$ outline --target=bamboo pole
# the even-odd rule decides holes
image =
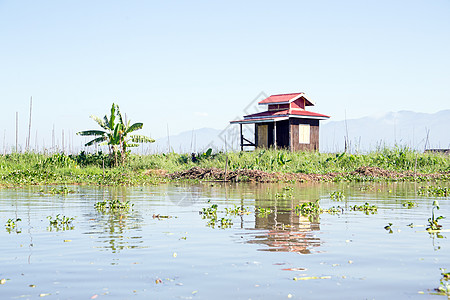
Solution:
[[[16,134],[15,147],[15,151],[17,154],[18,150],[18,112],[16,112]]]
[[[53,123],[52,134],[52,150],[54,153],[55,149],[55,126]]]
[[[6,129],[4,130],[3,145],[3,152],[5,156],[6,154]]]
[[[169,129],[168,122],[167,125],[167,133],[168,147],[168,153],[172,152],[171,151],[170,142]]]
[[[31,138],[31,125],[32,109],[32,96],[30,99],[30,106],[29,123],[29,127],[28,136],[26,144],[26,151],[29,151],[31,146],[30,144]]]

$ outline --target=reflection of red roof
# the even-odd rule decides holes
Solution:
[[[287,104],[292,102],[301,97],[305,98],[306,102],[307,107],[308,106],[315,105],[310,100],[306,98],[305,94],[302,92],[298,93],[284,94],[275,95],[272,95],[269,97],[259,102],[258,104],[262,105],[263,104]]]

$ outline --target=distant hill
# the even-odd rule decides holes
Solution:
[[[347,133],[351,152],[375,150],[378,147],[399,145],[423,151],[427,142],[426,148],[450,148],[450,110],[444,110],[433,114],[419,113],[408,111],[391,112],[378,116],[371,116],[343,121],[330,121],[322,123],[320,135],[320,150],[323,152],[339,152],[344,150]]]
[[[391,112],[378,116],[369,116],[357,119],[350,119],[346,121],[321,121],[320,134],[320,152],[342,152],[345,147],[344,137],[348,136],[350,152],[374,150],[378,147],[391,147],[395,145],[406,146],[423,151],[427,142],[427,148],[450,148],[450,110],[444,110],[439,112],[431,114],[408,111]],[[233,125],[223,129],[204,128],[182,132],[176,135],[158,139],[151,147],[153,152],[168,152],[170,143],[170,151],[181,153],[202,152],[209,148],[218,151],[239,149],[239,126]],[[253,126],[244,127],[244,136],[253,141]]]

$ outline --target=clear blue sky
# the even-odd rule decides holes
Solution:
[[[234,118],[243,114],[243,110],[261,91],[270,94],[304,91],[317,104],[314,111],[330,115],[335,120],[360,117],[389,111],[408,110],[432,113],[450,107],[450,0],[302,1],[92,1],[0,0],[0,146],[6,132],[6,144],[14,145],[15,113],[19,111],[20,143],[24,145],[27,133],[29,99],[33,96],[32,146],[37,132],[39,145],[50,144],[53,124],[59,137],[62,129],[70,136],[77,131],[96,128],[96,124],[89,117],[90,113],[103,117],[114,100],[130,120],[144,122],[143,133],[156,138],[165,136],[168,124],[171,134],[202,127],[223,128]]]

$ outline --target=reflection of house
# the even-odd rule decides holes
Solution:
[[[313,102],[306,97],[304,93],[273,95],[259,102],[260,105],[267,105],[269,110],[245,116],[242,120],[231,121],[232,124],[240,124],[241,150],[246,146],[252,146],[264,148],[275,147],[279,147],[288,149],[292,151],[306,151],[304,150],[318,151],[319,147],[319,120],[329,119],[328,116],[305,110],[307,106],[314,106]],[[255,142],[253,143],[243,137],[242,132],[242,124],[255,124]]]
[[[267,232],[259,233],[248,243],[259,244],[263,244],[269,247],[261,250],[266,251],[296,252],[303,254],[308,254],[311,252],[311,248],[320,246],[320,239],[314,235],[314,231],[320,230],[319,219],[311,220],[306,217],[297,215],[293,209],[287,209],[280,207],[276,207],[274,211],[266,216],[260,216],[256,215],[255,224],[255,229],[267,229]]]

